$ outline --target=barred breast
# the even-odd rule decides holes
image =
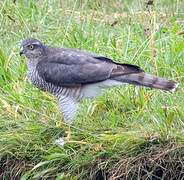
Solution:
[[[37,71],[31,70],[33,71],[29,71],[28,76],[28,77],[32,84],[33,84],[39,89],[43,91],[46,91],[54,95],[58,98],[58,97],[63,96],[68,97],[68,96],[73,98],[77,101],[81,101],[84,98],[83,87],[76,87],[68,88],[64,87],[56,86],[55,85],[51,83],[47,83],[45,80],[40,77]]]

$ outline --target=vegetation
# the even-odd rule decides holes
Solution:
[[[161,0],[148,1],[112,0],[103,1],[97,0],[70,0],[66,1],[58,0],[33,1],[0,0],[0,7],[0,141],[0,179],[6,180],[15,179],[29,180],[36,179],[70,179],[74,180],[83,179],[99,179],[184,179],[184,98],[184,35],[183,28],[184,0]],[[47,44],[57,47],[71,47],[94,52],[111,58],[118,62],[132,63],[139,66],[147,72],[177,81],[181,84],[175,94],[158,90],[127,85],[107,90],[103,95],[96,99],[83,101],[80,106],[78,116],[73,124],[71,137],[73,141],[81,141],[65,144],[64,148],[55,145],[54,141],[60,137],[66,136],[66,129],[67,125],[63,120],[57,100],[49,94],[38,90],[28,82],[26,75],[27,68],[25,58],[19,56],[21,40],[28,37],[35,37]]]

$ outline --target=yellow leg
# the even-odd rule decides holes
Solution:
[[[65,138],[62,138],[61,138],[57,140],[56,141],[55,143],[60,146],[62,146],[66,143],[73,143],[82,144],[86,144],[86,142],[82,141],[77,141],[71,140],[71,125],[67,125],[68,131],[66,131],[67,135]],[[62,127],[63,125],[63,123],[59,121],[59,122],[56,123],[57,128],[58,127]],[[63,139],[64,139],[64,143],[63,140]]]
[[[68,129],[66,138],[65,139],[66,142],[70,142],[71,134],[71,127],[72,126],[68,125]]]
[[[66,131],[67,135],[64,139],[65,142],[68,143],[75,143],[82,144],[86,144],[86,142],[81,141],[77,141],[71,140],[71,125],[68,125],[68,129],[67,133]]]

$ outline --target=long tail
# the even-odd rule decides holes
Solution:
[[[152,88],[160,89],[168,91],[175,91],[175,89],[177,89],[179,83],[175,82],[171,80],[165,80],[167,79],[157,77],[143,72],[139,73],[136,73],[124,75],[116,77],[113,78],[113,79],[121,82],[126,83],[137,85],[144,86]]]

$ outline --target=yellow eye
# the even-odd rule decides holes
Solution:
[[[35,49],[34,48],[34,45],[30,45],[29,48],[31,50]]]

